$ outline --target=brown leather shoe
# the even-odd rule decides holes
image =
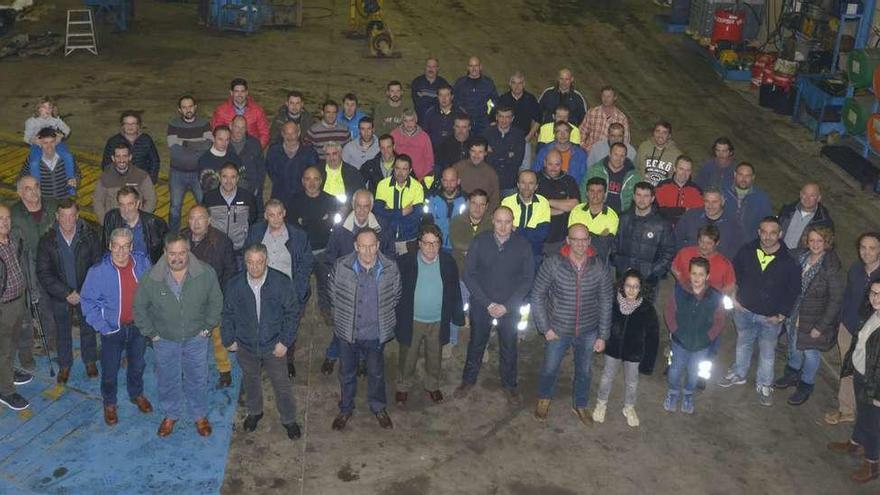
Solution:
[[[160,425],[157,433],[159,437],[166,437],[170,435],[173,431],[176,420],[165,417],[162,421]]]
[[[832,410],[825,414],[823,418],[826,424],[833,425],[837,425],[843,423],[849,423],[855,421],[855,415],[851,413],[845,414],[837,410]]]
[[[338,431],[344,430],[348,422],[353,413],[349,412],[347,413],[339,413],[334,420],[332,424],[332,429]]]
[[[397,405],[400,406],[404,406],[406,403],[408,398],[408,394],[407,392],[403,392],[397,391],[395,394],[395,400]]]
[[[551,399],[538,399],[534,413],[534,417],[540,422],[545,422],[548,416],[551,403]]]
[[[393,429],[393,424],[386,410],[383,409],[378,412],[375,415],[378,421],[380,426],[384,429]]]
[[[153,407],[146,397],[142,395],[140,395],[131,400],[132,403],[136,405],[141,413],[150,413],[153,411]]]
[[[94,378],[98,377],[99,374],[97,366],[95,362],[91,362],[86,364],[86,373],[88,378]]]
[[[586,408],[581,408],[573,407],[572,411],[581,423],[585,426],[589,427],[593,425],[593,422],[591,412]]]
[[[210,424],[206,416],[201,418],[197,419],[195,423],[198,434],[203,437],[207,437],[212,433],[212,429]]]
[[[827,445],[827,449],[833,452],[852,455],[855,456],[864,456],[864,447],[849,440],[842,442],[829,442]]]
[[[70,367],[60,368],[58,372],[56,380],[58,384],[64,385],[68,382],[70,373]]]
[[[117,405],[104,405],[104,421],[108,426],[112,426],[118,423]]]
[[[439,390],[427,391],[430,398],[434,403],[439,403],[443,402],[444,398],[442,392],[438,389]]]
[[[470,391],[474,386],[473,384],[469,384],[462,382],[456,389],[453,393],[453,397],[457,399],[461,399],[467,397]]]
[[[866,483],[879,477],[880,475],[880,463],[876,462],[871,462],[865,459],[859,468],[849,476],[854,481],[860,483]]]

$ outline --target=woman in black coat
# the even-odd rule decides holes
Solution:
[[[822,352],[830,350],[836,341],[845,282],[845,275],[840,261],[834,250],[834,234],[830,227],[811,225],[804,232],[801,243],[802,249],[796,256],[802,271],[801,294],[786,325],[788,337],[789,358],[784,374],[773,386],[780,389],[797,385],[796,391],[788,400],[789,405],[800,405],[807,401],[812,391]]]
[[[640,424],[634,408],[636,397],[640,368],[652,370],[656,357],[659,326],[657,314],[652,304],[643,297],[643,277],[637,270],[632,269],[627,271],[621,279],[613,307],[611,332],[605,346],[605,367],[601,378],[597,401],[593,414],[594,421],[598,423],[604,422],[607,403],[615,375],[622,362],[624,367],[626,389],[623,412],[629,426],[636,427]]]
[[[880,473],[880,282],[873,282],[870,286],[867,298],[871,308],[871,314],[860,330],[855,334],[842,364],[841,377],[852,376],[856,400],[856,419],[852,435],[849,440],[842,442],[831,442],[826,446],[830,451],[851,455],[863,455],[863,461],[859,469],[851,474],[850,478],[856,482],[865,483],[877,478]]]

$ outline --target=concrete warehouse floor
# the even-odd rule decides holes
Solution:
[[[220,34],[195,25],[195,4],[139,2],[132,30],[123,34],[99,32],[100,55],[4,60],[0,66],[1,130],[7,136],[20,132],[36,97],[47,94],[58,98],[62,113],[74,132],[69,144],[77,149],[100,153],[106,138],[117,130],[119,112],[130,107],[144,112],[145,125],[167,162],[164,131],[180,93],[194,92],[205,115],[226,96],[230,78],[245,76],[257,101],[272,113],[290,88],[305,91],[309,110],[315,111],[320,100],[354,91],[370,106],[383,98],[384,84],[391,79],[409,81],[421,72],[426,55],[439,56],[442,74],[450,81],[464,73],[467,56],[476,53],[503,92],[510,72],[524,70],[529,91],[537,94],[554,80],[559,67],[570,67],[591,105],[601,84],[615,84],[620,94],[620,105],[631,118],[634,143],[644,140],[653,121],[660,116],[674,123],[674,137],[681,148],[701,161],[718,135],[732,137],[739,157],[756,163],[758,184],[772,192],[775,206],[796,199],[799,185],[809,178],[822,183],[824,200],[838,225],[841,255],[847,263],[855,259],[854,240],[859,231],[876,228],[877,196],[862,191],[819,155],[820,144],[810,141],[810,132],[758,106],[744,85],[720,83],[712,70],[675,35],[663,33],[652,21],[657,9],[645,0],[510,0],[506,2],[386,0],[386,15],[402,58],[385,60],[366,59],[364,42],[344,39],[348,1],[307,2],[304,27],[296,30],[268,30],[252,35]],[[223,493],[532,494],[625,493],[877,493],[880,483],[858,488],[846,479],[857,461],[827,453],[825,442],[847,438],[850,426],[826,427],[818,419],[833,403],[835,380],[830,367],[823,367],[813,398],[798,409],[785,404],[786,392],[776,392],[774,407],[760,408],[751,385],[725,390],[712,384],[698,398],[696,416],[668,415],[661,408],[666,383],[661,373],[642,378],[637,407],[643,426],[629,430],[620,412],[623,383],[620,375],[605,424],[585,430],[568,410],[571,365],[564,366],[549,422],[539,425],[531,415],[542,351],[541,339],[532,334],[520,347],[520,377],[525,406],[510,410],[500,394],[495,351],[471,400],[434,405],[417,393],[405,410],[389,406],[395,430],[381,431],[365,406],[363,384],[355,417],[344,434],[330,431],[339,392],[337,379],[318,372],[330,334],[311,306],[300,328],[296,390],[305,435],[298,443],[285,439],[269,392],[266,416],[257,432],[248,435],[239,430],[244,411],[239,410],[227,463]],[[66,0],[38,8],[39,20],[20,24],[19,31],[63,31],[63,8],[75,8],[76,2]],[[460,378],[462,350],[445,365],[448,397]],[[728,328],[713,382],[732,359],[735,334]],[[389,399],[393,399],[397,344],[390,344],[386,355]],[[603,359],[594,359],[594,393]],[[826,357],[836,367],[834,351]]]

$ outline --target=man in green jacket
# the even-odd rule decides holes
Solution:
[[[133,311],[136,325],[144,336],[152,340],[158,373],[159,405],[165,416],[157,432],[161,438],[172,434],[174,425],[182,414],[185,400],[189,403],[199,435],[208,436],[212,430],[207,418],[208,354],[211,331],[220,323],[223,300],[216,274],[210,265],[200,261],[191,253],[188,239],[175,233],[165,237],[164,254],[141,281],[135,297]]]
[[[606,191],[605,204],[619,214],[623,213],[631,207],[635,184],[641,179],[632,162],[628,159],[626,146],[622,143],[614,143],[608,156],[590,166],[580,185],[582,199],[587,197],[587,182],[594,177],[602,177],[606,182]]]
[[[35,265],[38,241],[54,225],[57,200],[42,197],[39,183],[36,178],[28,175],[19,178],[15,184],[19,200],[11,206],[12,225],[21,233],[23,243],[29,254],[30,263]],[[19,358],[23,370],[16,369],[16,383],[22,384],[28,381],[26,370],[35,370],[35,363],[32,352],[34,327],[30,311],[26,310],[23,314],[21,332],[17,339]],[[40,322],[44,332],[48,339],[50,348],[55,347],[55,321],[48,307],[40,313]],[[36,289],[35,294],[29,295],[35,302],[48,301],[48,296],[35,278],[34,283]]]

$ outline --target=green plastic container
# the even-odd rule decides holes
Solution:
[[[864,134],[866,130],[867,122],[871,115],[872,103],[871,99],[865,99],[847,98],[844,102],[841,115],[844,126],[848,134],[855,135],[859,135]]]
[[[875,68],[880,64],[880,48],[874,48],[870,49],[864,49],[854,50],[849,53],[847,60],[847,72],[850,83],[856,88],[866,88],[872,85],[873,76]]]

